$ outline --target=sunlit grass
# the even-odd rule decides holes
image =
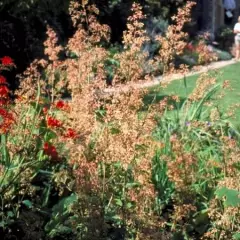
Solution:
[[[217,103],[221,112],[225,112],[229,111],[230,107],[236,104],[240,104],[240,63],[236,63],[225,67],[219,70],[215,71],[211,71],[211,74],[217,75],[217,82],[222,84],[225,80],[229,80],[232,89],[225,90],[224,95],[221,99],[213,99],[213,102]],[[178,95],[181,101],[184,101],[188,95],[192,92],[196,85],[196,81],[199,75],[194,75],[186,78],[186,87],[183,79],[177,80],[172,81],[166,88],[159,87],[151,89],[155,91],[149,95],[155,95],[156,93],[156,98],[160,100],[164,97],[170,95]],[[239,125],[240,119],[240,107],[234,107],[235,112],[234,117],[228,119],[233,123]]]

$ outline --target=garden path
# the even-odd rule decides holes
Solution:
[[[112,87],[105,88],[105,89],[100,92],[103,94],[113,93],[120,92],[127,92],[131,89],[139,89],[151,87],[159,85],[160,81],[162,83],[166,83],[170,82],[174,80],[180,79],[184,77],[184,74],[178,74],[173,74],[165,76],[160,76],[156,77],[151,81],[141,81],[133,83],[116,85]],[[218,69],[226,66],[229,65],[236,63],[237,62],[233,59],[231,60],[214,62],[205,66],[200,66],[188,72],[185,76],[186,77],[191,76],[209,71],[210,70]]]

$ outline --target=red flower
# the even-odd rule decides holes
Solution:
[[[4,56],[4,57],[0,59],[1,60],[3,65],[7,66],[12,65],[14,65],[13,59],[7,56]]]
[[[0,75],[0,85],[3,84],[7,84],[6,78],[4,76]]]
[[[189,51],[193,51],[194,49],[194,45],[193,47],[192,43],[188,43],[186,46],[186,47]]]
[[[57,127],[61,127],[62,125],[62,123],[58,120],[52,117],[48,117],[47,119],[47,123],[48,127],[53,127],[51,128]]]
[[[55,146],[52,145],[46,142],[43,147],[44,153],[45,154],[52,158],[53,160],[57,160],[58,158],[58,153]]]
[[[2,118],[6,118],[8,115],[8,114],[7,110],[6,110],[2,108],[0,108],[0,115]]]
[[[1,99],[0,97],[0,106],[3,106],[7,104],[8,102],[8,100],[6,99]]]
[[[4,133],[8,132],[10,128],[14,121],[14,119],[13,115],[6,110],[2,108],[0,108],[0,133]]]
[[[61,100],[59,100],[56,104],[56,108],[62,109],[65,105],[63,101]]]
[[[57,101],[55,105],[57,109],[63,110],[67,111],[69,109],[69,105],[62,100],[59,100],[58,103]]]
[[[5,86],[0,86],[0,97],[4,97],[4,98],[8,97],[9,89]]]
[[[64,137],[74,139],[78,136],[77,135],[76,131],[75,131],[71,128],[70,127],[64,135]]]

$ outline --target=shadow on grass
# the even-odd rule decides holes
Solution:
[[[153,104],[157,104],[164,100],[165,98],[169,98],[168,101],[168,105],[178,106],[178,108],[181,108],[184,103],[187,99],[188,98],[183,97],[179,97],[179,102],[177,102],[174,100],[168,97],[172,96],[170,95],[164,94],[160,94],[156,92],[152,91],[151,91],[146,95],[145,95],[143,99],[144,105],[144,107],[142,109],[143,111],[147,111],[150,105]]]

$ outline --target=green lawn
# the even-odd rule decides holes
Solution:
[[[226,90],[225,95],[221,100],[217,100],[219,104],[219,108],[222,111],[228,111],[229,107],[235,104],[240,104],[240,63],[229,65],[216,71],[217,75],[217,82],[220,83],[228,79],[233,90]],[[153,89],[154,93],[149,94],[151,95],[155,95],[157,90],[157,99],[161,99],[165,96],[174,94],[179,96],[181,100],[184,100],[188,94],[192,92],[196,85],[196,81],[199,75],[195,75],[190,77],[187,77],[186,81],[187,85],[187,88],[185,88],[183,79],[173,81],[165,88],[158,87]],[[239,125],[240,121],[240,106],[235,111],[235,117],[231,119],[232,123]],[[213,75],[216,73],[212,71]]]

